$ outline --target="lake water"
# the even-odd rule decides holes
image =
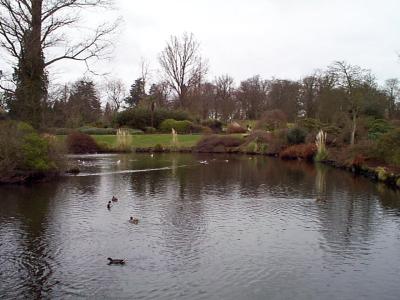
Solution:
[[[130,155],[99,155],[70,157],[81,166],[82,174],[64,178],[56,182],[43,183],[28,187],[16,186],[0,188],[0,299],[75,298],[112,299],[400,299],[400,194],[385,187],[342,171],[323,166],[316,166],[300,162],[284,162],[274,158],[241,156],[195,156],[183,154],[134,154]],[[127,259],[125,266],[107,265],[107,257]],[[105,206],[114,194],[119,200],[109,211]],[[129,216],[138,217],[139,224],[135,225],[128,222]]]

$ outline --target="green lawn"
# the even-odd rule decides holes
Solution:
[[[172,147],[172,134],[155,134],[147,135],[143,134],[141,135],[131,135],[131,145],[135,148],[146,148],[153,147],[158,144],[160,144],[164,147]],[[195,145],[201,139],[202,135],[178,135],[178,147],[191,147]],[[94,137],[96,141],[106,143],[113,148],[116,144],[116,135],[96,135],[92,137]]]
[[[131,145],[135,148],[146,148],[153,147],[158,144],[160,144],[164,147],[172,147],[172,134],[141,134],[139,135],[131,135]],[[190,147],[195,146],[198,141],[202,138],[202,135],[191,135],[178,135],[178,147]],[[105,143],[112,148],[116,146],[116,135],[91,135],[96,141],[101,143]],[[64,140],[66,136],[58,136],[59,140]]]

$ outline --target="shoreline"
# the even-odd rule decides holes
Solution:
[[[383,183],[387,186],[393,189],[400,190],[400,173],[392,173],[387,170],[389,166],[384,164],[378,166],[374,168],[366,165],[350,165],[342,164],[334,160],[325,160],[318,163],[323,164],[352,173],[356,176],[361,176],[370,179],[371,181]],[[197,151],[192,147],[166,148],[161,149],[152,147],[140,147],[127,150],[100,151],[95,154],[118,154],[141,153],[180,153],[203,154],[228,154],[252,156],[266,156],[288,161],[293,160],[303,160],[315,164],[316,162],[308,160],[302,158],[284,159],[280,157],[279,153],[244,152],[236,148],[228,148],[223,151]],[[55,171],[47,172],[23,171],[17,171],[12,174],[0,176],[0,185],[22,185],[31,184],[53,180],[63,177],[66,174],[77,174],[80,172],[79,168],[72,167],[68,169],[56,172]]]
[[[389,166],[386,164],[381,164],[374,168],[367,165],[350,165],[342,164],[334,160],[324,160],[317,163],[320,163],[334,168],[343,170],[352,173],[357,176],[361,176],[369,179],[377,183],[383,183],[387,186],[393,189],[400,190],[400,173],[392,173],[387,170]],[[302,160],[307,161],[315,165],[317,162],[300,158],[284,159],[280,157],[279,153],[270,153],[248,152],[244,152],[234,148],[229,148],[224,151],[215,151],[203,152],[197,151],[193,148],[186,148],[155,150],[151,147],[146,148],[137,148],[130,152],[126,151],[113,152],[116,153],[190,153],[197,154],[195,153],[208,154],[229,154],[253,156],[255,155],[260,156],[266,156],[288,161],[293,160]]]

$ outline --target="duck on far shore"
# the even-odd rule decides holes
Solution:
[[[314,201],[317,203],[324,203],[327,201],[325,199],[321,197],[316,197],[318,198]]]

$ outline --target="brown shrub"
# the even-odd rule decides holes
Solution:
[[[359,165],[363,164],[365,161],[376,158],[376,147],[373,141],[364,140],[358,143],[353,146],[346,146],[341,148],[336,151],[332,151],[331,159],[335,160],[342,165],[348,166]]]
[[[271,130],[273,130],[281,128],[285,128],[287,124],[287,118],[286,114],[282,111],[278,109],[273,109],[275,110],[266,111],[259,120],[256,125],[256,129]]]
[[[264,143],[268,143],[272,140],[273,136],[272,133],[262,130],[254,130],[248,135],[247,140],[248,141],[256,141]]]
[[[237,137],[229,136],[225,136],[212,135],[205,137],[198,142],[195,148],[196,152],[225,152],[230,148],[238,147],[239,146],[243,143],[243,139]]]
[[[70,134],[69,134],[66,139],[66,143],[67,149],[69,153],[78,154],[95,153],[99,150],[97,145],[94,139],[89,135],[82,133],[78,132],[74,132]]]
[[[246,129],[241,126],[241,125],[236,122],[233,122],[229,124],[227,128],[227,133],[230,134],[235,134],[246,133],[247,131]]]
[[[312,160],[315,154],[316,154],[317,148],[315,144],[297,144],[299,145],[294,145],[289,147],[285,149],[280,153],[280,157],[283,159],[299,159]]]
[[[288,144],[287,141],[287,129],[284,129],[280,130],[275,130],[274,132],[270,133],[270,139],[268,142],[268,149],[266,153],[266,154],[273,155],[280,153]]]
[[[365,163],[366,159],[366,157],[362,154],[357,154],[353,159],[352,164],[353,166],[360,167]]]
[[[245,142],[240,146],[240,151],[244,153],[252,153],[250,154],[258,153],[267,154],[268,152],[268,144],[271,142],[272,138],[272,134],[269,132],[262,130],[254,130],[245,138]]]
[[[203,126],[201,132],[201,133],[205,135],[209,135],[213,134],[213,130],[209,127],[207,127]]]

